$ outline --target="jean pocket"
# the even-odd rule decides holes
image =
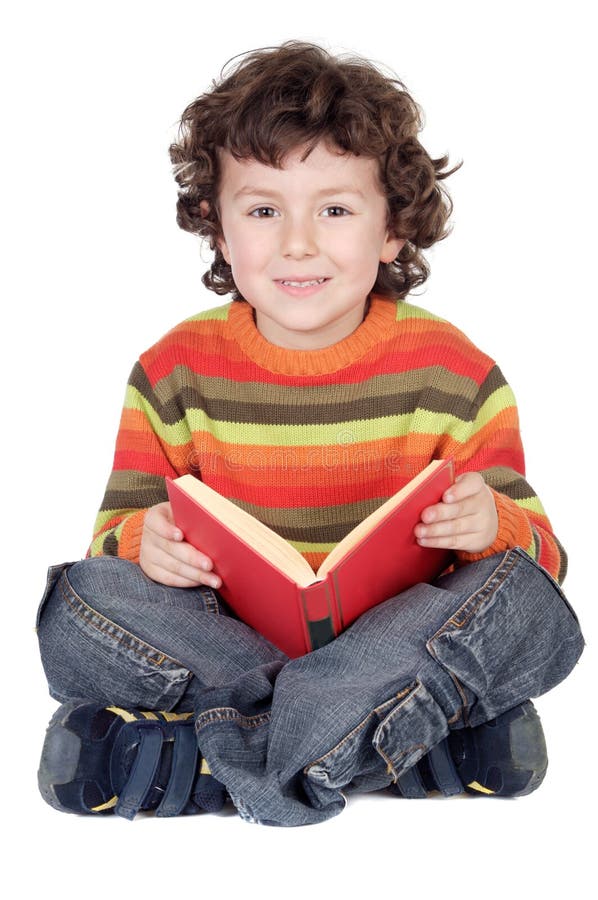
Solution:
[[[314,804],[325,805],[329,800],[331,791],[348,788],[371,791],[386,787],[412,766],[448,734],[448,725],[443,711],[420,681],[416,680],[401,688],[392,696],[375,708],[332,748],[324,755],[310,763],[303,770],[305,787]]]
[[[420,681],[416,680],[405,691],[377,727],[373,740],[373,746],[386,762],[388,772],[392,774],[395,781],[447,735],[448,727],[445,715],[435,700]]]
[[[427,650],[449,673],[457,683],[470,689],[476,697],[469,714],[469,724],[474,726],[490,719],[531,697],[536,697],[548,691],[568,675],[580,657],[584,643],[577,619],[559,586],[550,575],[521,549],[517,548],[507,552],[482,587],[463,603],[427,643]]]

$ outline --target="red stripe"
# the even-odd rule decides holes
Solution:
[[[465,339],[448,330],[446,326],[437,326],[417,335],[409,334],[405,349],[401,351],[393,349],[397,338],[395,334],[358,362],[338,372],[314,376],[279,375],[269,372],[247,358],[240,350],[235,341],[226,338],[224,328],[227,323],[210,321],[193,324],[204,325],[203,329],[190,329],[186,326],[172,331],[153,348],[142,355],[142,363],[153,387],[162,378],[169,376],[175,367],[184,366],[196,374],[206,377],[226,378],[234,382],[255,380],[265,384],[282,384],[294,386],[358,383],[371,376],[374,368],[377,375],[404,373],[423,368],[440,366],[458,375],[471,378],[481,385],[493,362]]]

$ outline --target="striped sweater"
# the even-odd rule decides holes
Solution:
[[[498,367],[451,324],[416,306],[373,296],[367,316],[357,330],[340,342],[320,350],[290,350],[272,345],[257,331],[249,304],[235,301],[197,315],[180,324],[140,357],[129,379],[117,440],[113,469],[97,520],[90,555],[118,555],[137,562],[145,509],[167,499],[164,477],[192,473],[268,525],[295,546],[315,570],[344,535],[434,459],[453,455],[457,473],[479,470],[494,493],[500,525],[495,543],[482,554],[458,553],[462,563],[519,545],[558,579],[565,577],[566,559],[537,496],[524,478],[524,460],[514,396]]]

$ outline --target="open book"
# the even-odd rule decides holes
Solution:
[[[413,531],[425,507],[437,503],[454,479],[453,462],[449,459],[434,461],[404,487],[363,520],[334,547],[316,573],[293,546],[260,521],[190,474],[167,480],[167,488],[176,524],[183,532],[186,540],[210,557],[222,582],[219,592],[235,614],[290,656],[296,657],[326,644],[368,609],[415,584],[433,580],[451,561],[452,551],[421,547],[414,538]]]

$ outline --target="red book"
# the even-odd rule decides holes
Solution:
[[[236,615],[291,657],[298,657],[329,642],[367,610],[417,583],[431,581],[449,565],[453,556],[451,551],[421,547],[414,538],[413,531],[425,507],[437,503],[454,479],[453,461],[449,459],[435,461],[365,519],[338,543],[315,573],[298,551],[271,529],[191,475],[167,480],[167,488],[176,524],[183,532],[186,540],[210,557],[222,582],[219,592]]]

